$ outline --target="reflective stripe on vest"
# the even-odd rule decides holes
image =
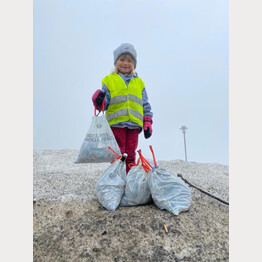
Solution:
[[[123,109],[121,110],[120,110],[114,113],[110,114],[106,117],[108,122],[115,118],[119,117],[120,116],[127,116],[129,115],[128,110],[128,109]],[[142,121],[143,121],[143,116],[137,111],[130,109],[129,108],[130,112],[130,113],[138,118]]]
[[[142,100],[134,95],[129,94],[129,100],[131,100],[135,102],[140,104],[142,107],[143,102],[142,104]]]
[[[123,95],[119,96],[116,96],[112,98],[111,99],[110,103],[111,105],[114,104],[123,102],[127,101],[127,96]],[[134,95],[129,94],[129,96],[128,94],[129,100],[133,101],[141,105],[142,105],[142,100]]]
[[[139,78],[134,78],[130,80],[128,87],[127,87],[125,82],[122,77],[117,74],[113,73],[105,77],[102,81],[102,85],[105,84],[109,91],[111,97],[109,105],[106,113],[106,117],[110,125],[117,124],[117,123],[130,121],[135,123],[143,127],[143,110],[142,93],[144,86],[144,82]]]
[[[123,102],[127,101],[127,96],[126,95],[122,95],[120,96],[116,96],[112,98],[111,99],[110,103],[111,105],[114,104]]]
[[[131,114],[138,118],[143,122],[143,115],[141,114],[137,111],[130,109],[129,109]]]
[[[106,117],[108,122],[115,118],[116,118],[120,116],[128,116],[128,109],[123,109],[121,110],[120,110],[114,113],[110,114]]]

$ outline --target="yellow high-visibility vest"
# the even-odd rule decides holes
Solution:
[[[122,77],[115,73],[106,76],[102,81],[102,87],[104,83],[108,89],[110,93],[111,99],[106,114],[106,118],[110,125],[116,124],[122,122],[131,121],[143,127],[143,114],[142,93],[144,86],[144,82],[140,78],[136,77],[131,79],[127,87],[125,82]]]

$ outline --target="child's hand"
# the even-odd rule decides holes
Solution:
[[[92,99],[93,103],[95,107],[97,107],[98,110],[101,110],[102,105],[106,104],[105,103],[105,99],[104,99],[106,94],[105,92],[99,89],[93,94]]]
[[[153,122],[151,117],[149,116],[145,116],[144,119],[143,123],[144,135],[147,140],[150,136],[151,138],[152,132],[152,124]]]

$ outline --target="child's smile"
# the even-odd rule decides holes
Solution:
[[[132,73],[132,72],[134,69],[134,61],[131,55],[126,54],[124,55],[123,55],[118,59],[116,63],[116,67],[118,70],[120,72],[124,74],[128,74]]]

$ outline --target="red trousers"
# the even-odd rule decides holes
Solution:
[[[126,161],[126,174],[131,169],[127,166],[131,163],[135,163],[136,157],[136,151],[138,144],[139,129],[130,129],[126,127],[125,128],[111,127],[112,130],[122,154],[125,153],[128,155]]]

